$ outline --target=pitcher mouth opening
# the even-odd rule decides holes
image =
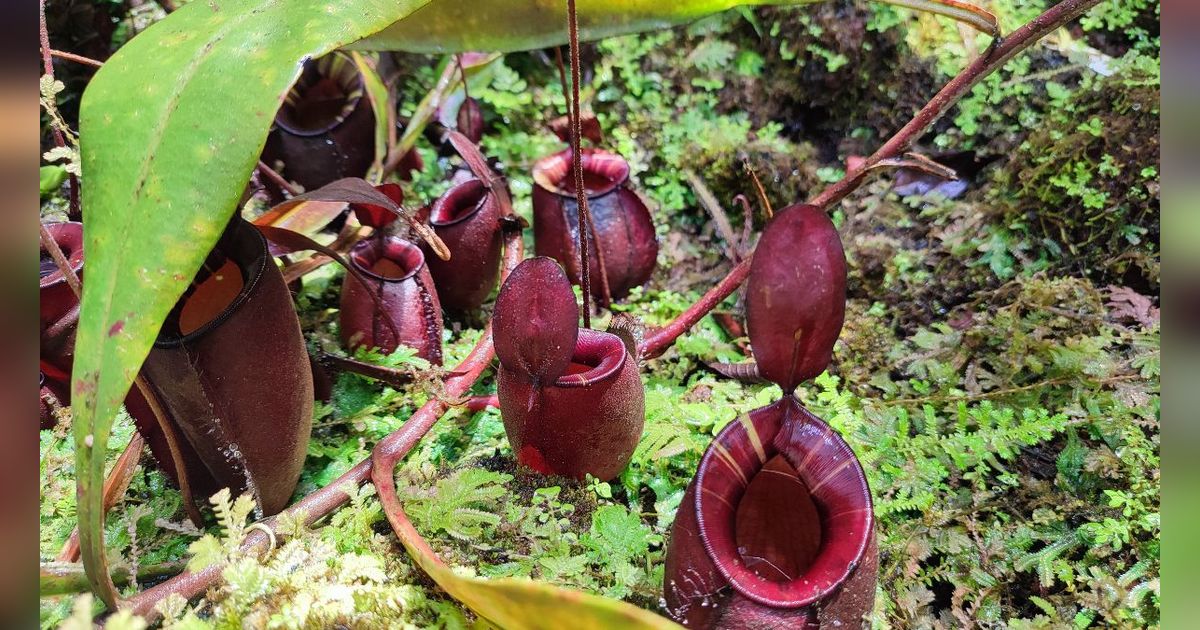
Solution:
[[[619,155],[601,150],[588,148],[581,151],[585,190],[589,199],[609,194],[625,183],[629,179],[630,168],[627,161]],[[570,150],[565,150],[543,159],[536,163],[533,170],[533,178],[536,184],[548,191],[574,201],[576,197],[572,154]]]
[[[371,238],[361,241],[353,247],[349,256],[349,260],[356,270],[370,277],[387,282],[399,282],[412,277],[419,272],[425,263],[424,254],[415,243],[396,237],[389,237],[382,240]]]
[[[462,222],[475,215],[483,206],[488,191],[483,182],[477,179],[471,179],[455,186],[433,204],[430,213],[430,223],[435,226],[442,227]]]
[[[327,132],[340,124],[354,111],[364,94],[363,80],[352,60],[344,54],[334,53],[306,64],[300,78],[286,97],[275,118],[276,124],[287,132],[300,136],[314,136]]]
[[[610,333],[586,329],[579,329],[576,345],[566,372],[555,381],[556,387],[584,387],[615,376],[623,368],[626,357],[625,345],[619,338]]]
[[[847,443],[825,423],[802,407],[792,396],[739,418],[722,430],[704,456],[697,475],[695,505],[701,540],[708,556],[731,587],[742,596],[762,605],[780,608],[798,608],[811,605],[837,590],[851,577],[866,554],[873,528],[872,504],[865,474]]]
[[[159,336],[154,345],[161,348],[174,347],[198,338],[212,330],[228,319],[247,301],[259,282],[270,260],[265,238],[244,219],[236,218],[227,228],[180,300],[168,315]]]
[[[67,260],[71,269],[78,275],[82,272],[83,256],[83,235],[82,224],[75,222],[60,222],[44,224],[53,239],[60,249]],[[39,263],[39,288],[44,289],[65,282],[65,278],[48,251],[43,246],[40,250]]]

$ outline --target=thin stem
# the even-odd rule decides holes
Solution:
[[[281,189],[294,197],[303,193],[288,181],[282,175],[260,160],[257,164],[257,168],[260,173]]]
[[[641,358],[654,358],[662,354],[675,340],[698,322],[726,298],[733,293],[748,276],[750,271],[751,253],[731,270],[729,274],[672,322],[647,337],[639,347]]]
[[[569,93],[570,92],[564,63],[560,46],[555,46],[555,59],[556,65],[559,75],[564,101],[566,108],[566,115],[570,121],[572,109]]]
[[[49,53],[54,57],[98,68],[103,67],[103,62],[80,55],[64,51],[60,51],[55,49],[50,49]]]
[[[48,253],[78,301],[82,296],[82,288],[81,281],[75,273],[65,255],[49,231],[45,224],[39,223],[39,230],[40,244]]]
[[[739,241],[734,232],[728,216],[715,196],[695,171],[686,168],[683,173],[693,190],[700,203],[710,214],[721,237],[726,243],[726,255],[735,264],[740,262]]]
[[[39,0],[39,42],[43,65],[43,73],[52,79],[54,78],[53,62],[51,57],[52,51],[50,44],[45,12],[45,0]],[[82,216],[79,198],[79,184],[78,177],[72,173],[69,177],[69,219],[78,221]],[[66,146],[66,139],[61,130],[51,125],[52,131],[56,146],[61,148]]]
[[[456,65],[458,70],[463,87],[464,97],[464,102],[470,98],[468,81],[462,61],[462,53],[454,55]]]
[[[575,0],[567,0],[568,26],[570,49],[571,80],[571,94],[569,118],[571,131],[570,140],[572,155],[572,165],[578,209],[578,240],[582,294],[583,327],[590,328],[591,283],[588,250],[588,226],[590,222],[590,209],[588,205],[587,194],[584,184],[581,149],[581,136],[579,84],[581,79],[577,16]]]

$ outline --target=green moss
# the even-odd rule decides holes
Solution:
[[[1159,199],[1159,86],[1157,77],[1131,66],[1112,76],[1083,84],[1077,91],[1057,96],[1053,113],[1032,132],[997,178],[997,202],[1003,209],[1003,221],[1021,220],[1030,236],[1061,254],[1062,268],[1102,280],[1121,281],[1129,276],[1140,278],[1141,286],[1157,286],[1158,278]]]

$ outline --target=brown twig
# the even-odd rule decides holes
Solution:
[[[103,487],[104,507],[105,512],[111,510],[124,495],[131,481],[145,443],[141,435],[135,431],[125,449],[119,457],[105,482]],[[79,531],[77,526],[73,531],[57,557],[57,562],[78,563],[80,554]]]
[[[50,56],[98,68],[103,67],[103,62],[80,55],[64,51],[53,49],[49,49]]]
[[[707,211],[713,219],[718,232],[726,243],[726,255],[735,264],[740,262],[741,256],[739,251],[740,243],[738,238],[734,232],[731,222],[715,196],[700,177],[692,169],[684,169],[683,174],[693,189],[699,202]]]
[[[294,197],[303,193],[279,173],[260,160],[257,164],[257,168],[260,173],[281,189]]]

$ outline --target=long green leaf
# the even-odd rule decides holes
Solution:
[[[298,77],[303,60],[351,43],[405,17],[428,0],[195,0],[126,44],[95,76],[83,97],[81,119],[87,270],[76,349],[73,390],[81,549],[93,590],[112,608],[116,598],[109,580],[103,542],[101,493],[105,449],[113,418],[169,310],[182,293],[233,212],[263,144],[282,95]]]
[[[411,16],[392,25],[378,33],[353,44],[352,48],[439,53],[473,50],[510,52],[566,44],[566,2],[527,0],[434,0]],[[577,9],[581,39],[589,40],[671,27],[738,6],[761,5],[808,5],[823,0],[577,0]],[[994,17],[964,0],[875,0],[881,2],[938,14],[966,23],[983,32],[997,34],[997,24]]]
[[[491,580],[458,574],[444,563],[415,529],[403,512],[387,514],[393,528],[404,547],[419,567],[450,595],[498,627],[513,630],[557,630],[565,628],[576,630],[683,630],[681,626],[666,618],[623,601],[606,598],[538,581],[506,578]]]

